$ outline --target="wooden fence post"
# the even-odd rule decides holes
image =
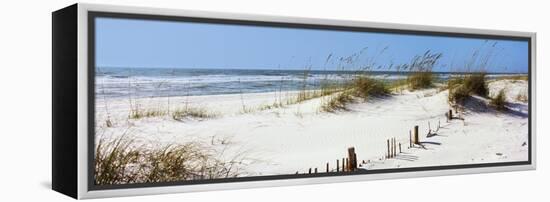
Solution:
[[[350,171],[354,171],[357,167],[357,163],[355,149],[354,147],[350,147],[349,149],[348,147],[348,154],[349,162],[348,166],[349,166],[348,170]]]
[[[414,125],[414,142],[415,144],[419,144],[419,140],[418,129],[419,128],[417,124],[415,127]]]
[[[393,153],[393,148],[394,150],[393,145],[393,138],[390,138],[390,143],[391,151],[389,152],[391,152],[390,156],[392,159],[395,155],[395,153]]]
[[[345,158],[342,158],[342,172],[345,172]]]
[[[394,153],[394,157],[397,156],[397,143],[395,138],[393,138],[394,150],[393,155]]]
[[[395,137],[394,139],[394,151],[395,149],[394,153],[394,157],[397,156],[397,142]]]
[[[394,151],[393,152],[395,158],[397,155],[397,143],[396,138],[393,138]]]
[[[395,142],[394,138],[391,139],[392,145],[392,158],[396,157],[395,156]]]
[[[393,152],[392,150],[393,154],[393,158],[394,156],[395,158],[397,149],[396,146],[396,142],[395,138],[392,138]]]
[[[329,162],[327,162],[326,167],[326,172],[329,173]]]
[[[448,113],[448,120],[452,120],[453,118],[453,114],[452,116],[453,113],[451,108]]]
[[[339,159],[337,159],[336,162],[336,172],[339,172],[340,171],[339,166],[340,166],[339,161]]]
[[[413,144],[412,146],[412,137],[411,130],[409,130],[409,148],[412,148]]]
[[[316,174],[318,173],[318,169],[316,167],[314,170],[315,175]]]
[[[387,158],[390,158],[390,146],[389,139],[387,139]]]
[[[390,157],[393,158],[394,156],[394,151],[393,138],[390,138]]]
[[[311,174],[312,170],[313,169],[309,168],[308,174]]]
[[[347,158],[345,158],[345,170],[346,172],[350,171],[349,168],[349,159]]]
[[[401,143],[399,143],[399,153],[402,153],[401,148]]]

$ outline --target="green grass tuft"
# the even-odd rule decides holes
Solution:
[[[432,72],[430,71],[425,71],[421,72],[415,72],[408,76],[407,80],[410,87],[413,90],[423,89],[433,87],[433,83],[434,77]]]
[[[174,110],[171,115],[174,120],[178,120],[180,121],[184,119],[185,118],[199,118],[204,119],[209,118],[213,118],[217,115],[216,114],[209,112],[205,109],[204,108],[190,107],[186,107],[182,108],[179,108]]]
[[[471,92],[478,95],[483,97],[487,97],[489,91],[486,80],[486,74],[484,73],[475,73],[473,74],[467,75],[464,79],[464,84],[463,82],[464,87],[468,89]]]
[[[100,139],[95,148],[95,184],[104,184],[127,183],[135,182],[138,176],[138,169],[132,169],[132,167],[138,164],[141,154],[139,149],[133,148],[131,146],[133,142],[122,137],[111,141],[107,141],[104,139]]]
[[[138,108],[133,108],[135,109],[130,110],[130,113],[128,117],[131,119],[137,119],[155,117],[164,116],[168,114],[168,111],[166,110],[152,109],[142,110]]]
[[[447,82],[447,87],[449,90],[449,94],[448,98],[450,102],[453,102],[459,104],[463,104],[468,97],[472,95],[478,95],[483,97],[487,97],[489,92],[486,79],[486,73],[472,73],[472,74],[450,78]]]
[[[418,55],[414,57],[408,65],[409,69],[412,73],[407,77],[407,79],[409,86],[412,90],[423,89],[433,87],[434,77],[432,72],[433,68],[438,62],[442,55],[441,53],[434,53],[429,50],[422,55]]]
[[[505,105],[506,103],[506,97],[504,89],[501,89],[497,95],[493,98],[491,98],[491,103],[490,101],[491,106],[492,106],[496,109],[500,111],[502,111],[506,109]]]
[[[457,87],[449,88],[449,91],[448,100],[457,104],[461,104],[462,105],[470,95],[470,91],[462,85],[458,85]]]
[[[367,98],[370,96],[381,96],[389,94],[391,92],[388,84],[380,80],[379,80],[365,76],[359,76],[351,83],[351,87],[355,93],[356,96],[363,98]]]
[[[345,110],[346,108],[346,104],[352,101],[354,99],[353,98],[350,93],[346,91],[347,92],[342,92],[336,95],[329,97],[327,102],[323,103],[321,107],[321,110],[327,112],[334,112],[338,110]]]

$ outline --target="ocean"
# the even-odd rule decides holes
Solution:
[[[309,70],[306,75],[304,70],[277,70],[213,69],[194,69],[144,68],[96,68],[95,85],[96,97],[109,97],[115,98],[131,96],[135,98],[146,97],[185,96],[205,95],[251,93],[298,90],[303,89],[305,84],[306,89],[319,89],[322,83],[333,82],[341,82],[351,78],[357,73],[350,71],[323,71]],[[379,71],[377,72],[369,72],[369,75],[379,79],[384,79],[389,81],[406,78],[408,73],[404,72],[395,72]],[[451,73],[434,73],[437,79],[444,80],[448,78]],[[489,77],[493,76],[508,75],[511,74],[488,74]]]

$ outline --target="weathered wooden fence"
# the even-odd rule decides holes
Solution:
[[[325,173],[336,172],[353,172],[358,170],[358,168],[370,161],[362,160],[360,165],[358,162],[355,147],[349,147],[347,150],[347,157],[340,159],[336,159],[335,165],[335,169],[331,169],[329,161],[325,164]],[[400,142],[394,137],[386,140],[386,144],[385,159],[390,159],[395,158],[399,155],[403,153],[402,146],[402,142]],[[420,138],[419,130],[419,126],[415,125],[412,130],[409,130],[409,144],[408,148],[415,148],[416,145],[423,147]],[[435,130],[432,130],[430,121],[428,124],[428,131],[426,137],[433,135],[439,131],[441,127],[441,123],[439,119]],[[453,113],[451,108],[449,111],[445,113],[448,122],[453,121]],[[307,172],[308,174],[312,174],[312,170],[314,174],[318,173],[318,168],[309,168]],[[299,174],[298,170],[295,174]]]

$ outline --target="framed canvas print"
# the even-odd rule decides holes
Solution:
[[[535,169],[535,33],[316,19],[86,4],[76,4],[53,13],[53,189],[75,198],[89,198],[168,193],[382,179],[525,170]]]

